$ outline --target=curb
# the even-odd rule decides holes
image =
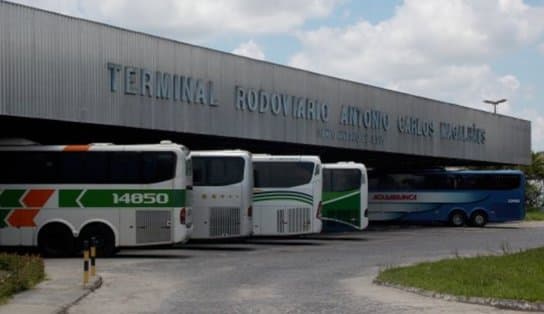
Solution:
[[[537,312],[544,312],[544,303],[540,302],[533,302],[516,300],[504,299],[489,298],[477,297],[459,296],[436,292],[413,287],[404,286],[381,281],[374,279],[372,283],[382,286],[394,288],[427,297],[431,297],[448,301],[453,301],[472,304],[491,306],[501,309],[515,310]]]
[[[98,275],[97,275],[93,282],[89,284],[86,285],[83,289],[83,293],[76,299],[68,303],[61,306],[55,313],[60,314],[67,314],[69,309],[74,305],[91,293],[100,288],[103,282],[102,277]]]

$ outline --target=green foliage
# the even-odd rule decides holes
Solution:
[[[541,186],[535,182],[529,181],[527,181],[525,187],[525,195],[526,205],[527,207],[536,208],[541,208],[543,205],[543,200],[542,195],[543,191]]]
[[[527,210],[526,213],[525,220],[532,221],[544,221],[544,211],[538,210]]]
[[[543,152],[531,152],[531,164],[526,166],[521,166],[518,168],[524,172],[528,180],[535,180],[540,181],[544,180],[544,156]]]
[[[0,301],[4,302],[8,297],[15,293],[31,288],[44,279],[45,276],[43,259],[39,256],[19,255],[3,253],[0,253]]]
[[[544,177],[544,152],[537,153],[532,151],[531,156],[531,164],[526,166],[519,166],[518,168],[523,171],[527,179],[525,193],[526,205],[529,207],[535,207],[539,208],[543,207],[544,203],[543,187]]]
[[[472,296],[488,298],[511,299],[531,301],[544,301],[544,268],[542,264],[544,257],[544,248],[540,248],[512,254],[502,250],[507,254],[500,256],[482,256],[470,258],[464,258],[460,257],[436,262],[421,263],[413,266],[387,269],[381,272],[377,279],[379,281],[420,288],[427,290],[462,296]]]

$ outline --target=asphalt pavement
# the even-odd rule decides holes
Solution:
[[[72,259],[45,259],[45,265],[46,279],[42,282],[32,289],[16,294],[5,304],[0,306],[0,314],[35,314],[58,313],[64,312],[71,306],[86,296],[100,287],[102,283],[102,278],[98,275],[90,278],[89,282],[85,286],[83,283],[83,263],[81,258],[74,258]]]
[[[494,224],[483,228],[459,228],[416,226],[373,226],[365,232],[308,236],[300,238],[260,238],[224,243],[191,243],[178,248],[154,250],[123,250],[117,257],[97,260],[98,273],[103,280],[102,286],[69,308],[67,313],[437,313],[516,313],[485,306],[459,303],[425,297],[391,288],[374,285],[372,281],[381,268],[457,256],[470,256],[478,254],[499,254],[503,252],[544,246],[544,223],[524,223]],[[0,306],[0,313],[45,313],[55,311],[65,300],[74,299],[84,291],[81,285],[80,259],[46,259],[46,269],[49,279],[35,289],[18,295],[6,305]]]

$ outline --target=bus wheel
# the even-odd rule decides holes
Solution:
[[[100,257],[106,257],[114,255],[116,251],[115,242],[115,237],[113,232],[110,227],[102,223],[91,223],[83,228],[79,235],[78,240],[78,247],[82,252],[83,248],[83,241],[88,240],[90,246],[90,241],[92,237],[95,237],[96,243],[96,255]]]
[[[487,216],[484,211],[478,210],[480,211],[475,211],[471,216],[470,221],[471,225],[477,227],[483,227],[486,225],[487,221]]]
[[[66,225],[56,222],[58,223],[51,223],[46,225],[39,231],[38,238],[38,246],[43,255],[50,257],[63,257],[70,256],[74,254],[75,239],[71,230]]]
[[[466,216],[465,213],[459,210],[456,210],[450,214],[449,221],[450,225],[456,227],[460,227],[464,225],[466,220]]]

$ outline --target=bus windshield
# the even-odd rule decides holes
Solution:
[[[243,180],[245,162],[243,158],[239,157],[217,156],[219,157],[207,156],[192,156],[193,178],[193,186],[221,186],[239,183]]]
[[[307,184],[311,181],[314,171],[314,163],[310,162],[301,162],[293,161],[279,162],[275,161],[271,162],[263,161],[263,162],[254,162],[254,186],[258,188],[279,187],[292,187]]]
[[[349,191],[359,189],[364,179],[361,174],[361,171],[357,169],[340,169],[328,170],[328,169],[323,172],[323,192],[338,192]]]

